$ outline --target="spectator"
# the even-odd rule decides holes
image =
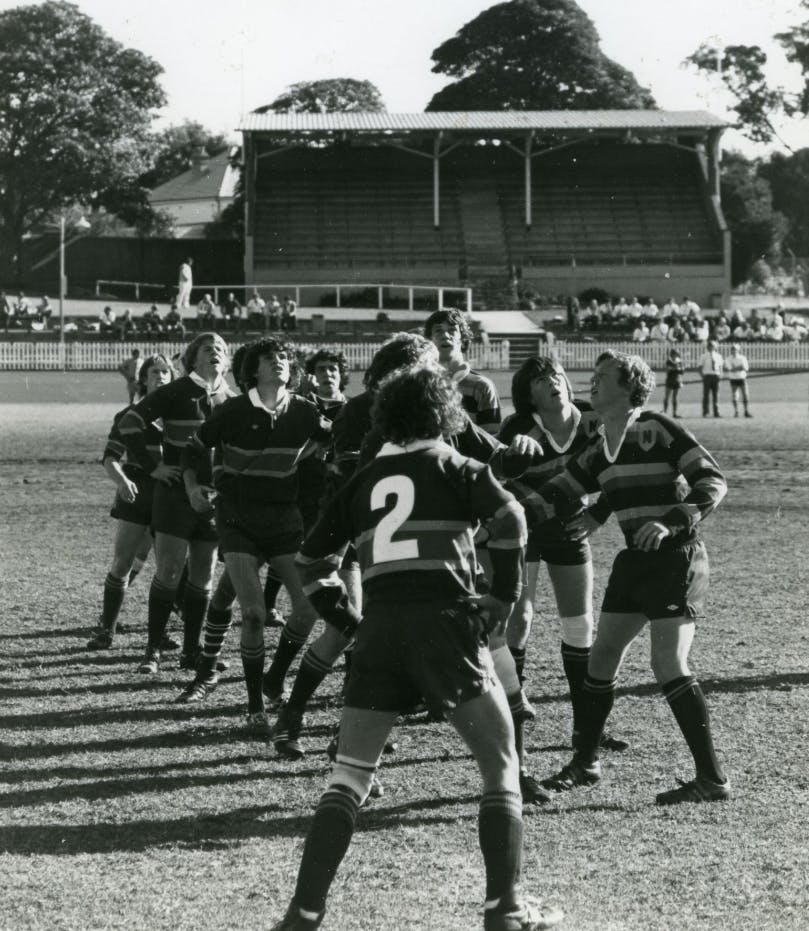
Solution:
[[[780,342],[784,340],[784,325],[782,316],[778,312],[774,312],[770,325],[766,329],[766,338],[771,341]]]
[[[749,340],[754,338],[754,334],[746,320],[742,319],[741,323],[735,324],[731,334],[734,341]]]
[[[633,331],[632,336],[632,342],[644,342],[648,341],[650,334],[649,328],[643,319],[639,319],[636,326]]]
[[[734,417],[739,418],[738,400],[740,394],[742,399],[745,419],[753,416],[749,413],[749,396],[747,379],[749,364],[745,355],[741,353],[739,345],[735,342],[730,345],[730,355],[725,363],[725,369],[728,374],[731,390],[731,395],[734,412]]]
[[[266,317],[267,315],[267,306],[266,302],[260,295],[257,289],[253,289],[252,294],[247,304],[247,320],[250,328],[255,329],[261,328],[266,332],[268,329]]]
[[[197,309],[197,328],[199,332],[216,328],[216,307],[211,298],[210,293],[205,293],[202,299],[198,302]],[[178,301],[178,310],[181,306]]]
[[[122,317],[119,318],[117,324],[117,330],[121,340],[123,341],[135,331],[135,322],[132,316],[131,309],[126,308]]]
[[[679,306],[674,298],[672,296],[663,307],[662,312],[663,318],[670,326],[673,325],[674,320],[679,317]]]
[[[670,342],[684,342],[688,337],[685,328],[677,315],[675,315],[672,320],[667,337]]]
[[[701,317],[701,308],[695,301],[691,300],[688,296],[684,296],[683,300],[680,306],[680,314],[683,316],[693,316],[700,320]]]
[[[13,314],[12,307],[5,292],[6,291],[0,291],[0,324],[7,333]]]
[[[160,335],[161,330],[161,320],[157,306],[154,303],[141,319],[141,327],[144,333],[152,337]]]
[[[710,337],[710,327],[707,320],[698,320],[692,324],[693,330],[692,340],[705,343]]]
[[[665,319],[658,319],[655,322],[650,331],[649,337],[650,341],[667,341],[670,330],[668,323],[666,323]]]
[[[30,329],[30,323],[33,316],[31,313],[28,301],[23,292],[19,292],[13,308],[14,313],[12,325],[23,329]]]
[[[705,418],[709,415],[709,407],[712,406],[713,415],[716,419],[721,416],[718,407],[718,390],[723,368],[723,360],[717,349],[717,344],[715,340],[708,340],[706,348],[700,360],[700,369],[703,385],[702,411]]]
[[[103,310],[98,319],[99,331],[101,335],[108,335],[113,333],[116,316],[114,312],[110,306],[106,306]]]
[[[612,317],[615,323],[619,325],[626,322],[630,319],[629,306],[622,295],[612,309]]]
[[[297,304],[290,296],[285,296],[283,300],[283,306],[281,316],[281,329],[286,332],[297,330],[297,316],[296,318]]]
[[[641,304],[636,296],[634,296],[628,306],[627,313],[629,317],[632,321],[638,321],[644,314],[644,308]]]
[[[241,330],[241,322],[243,307],[236,297],[234,292],[228,292],[227,296],[222,302],[220,307],[225,329],[230,329],[234,332]]]
[[[739,326],[746,323],[746,319],[740,308],[735,308],[732,313],[729,322],[732,330],[735,330]]]
[[[190,308],[190,297],[193,285],[193,275],[192,271],[193,259],[189,257],[179,267],[177,306],[181,310]]]
[[[185,340],[185,328],[176,304],[172,304],[170,310],[163,321],[163,332],[172,339],[176,339]]]
[[[278,329],[280,324],[281,305],[276,295],[272,294],[267,306],[267,327],[269,331],[274,331]]]
[[[48,297],[43,295],[36,311],[36,318],[38,322],[48,326],[53,310]]]
[[[724,314],[720,314],[715,325],[714,334],[715,339],[720,342],[728,340],[731,336],[731,328]]]
[[[583,314],[583,327],[597,329],[601,323],[601,312],[596,298],[590,300]]]
[[[676,348],[671,348],[666,363],[666,374],[664,392],[663,413],[667,412],[669,401],[671,401],[672,413],[674,418],[679,419],[678,408],[678,397],[682,384],[685,367],[682,361],[680,353]]]
[[[129,399],[130,405],[133,404],[135,399],[139,392],[138,378],[143,359],[140,358],[140,350],[133,347],[130,357],[122,362],[118,367],[118,372],[125,378]]]
[[[659,319],[660,313],[659,309],[654,300],[650,298],[647,302],[643,309],[643,315],[649,325],[651,324]]]

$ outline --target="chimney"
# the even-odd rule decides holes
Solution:
[[[209,174],[209,157],[203,144],[195,147],[192,153],[191,160],[192,167],[197,174],[204,175]]]

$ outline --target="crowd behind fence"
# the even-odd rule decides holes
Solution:
[[[655,370],[665,369],[665,361],[671,349],[676,347],[686,368],[697,368],[705,349],[705,343],[655,343],[619,342],[591,342],[567,341],[557,339],[554,344],[555,353],[564,367],[571,370],[588,370],[593,368],[599,355],[607,349],[639,355]],[[809,369],[809,343],[764,343],[752,342],[739,344],[741,352],[747,357],[751,370],[796,370]],[[730,344],[720,344],[719,351],[725,355],[730,351]]]

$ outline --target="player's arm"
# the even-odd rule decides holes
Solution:
[[[673,441],[668,448],[672,463],[677,467],[688,483],[690,490],[686,498],[664,515],[662,521],[674,533],[689,533],[719,505],[727,493],[727,484],[724,476],[715,460],[688,430],[678,424],[666,422],[666,429],[673,435]]]
[[[129,408],[122,416],[118,426],[122,441],[125,445],[128,459],[139,466],[142,470],[156,479],[168,483],[176,481],[180,476],[180,467],[166,465],[147,445],[148,433],[148,424],[164,417],[168,412],[174,394],[172,385],[167,385],[154,391],[133,407]]]
[[[212,460],[212,451],[221,441],[224,427],[227,422],[228,413],[226,409],[230,405],[226,403],[214,409],[209,419],[201,424],[194,435],[181,452],[181,473],[188,499],[195,511],[203,513],[210,509],[215,490],[212,486],[200,483],[199,476],[202,472],[210,475]]]
[[[490,434],[496,434],[499,429],[502,417],[499,399],[493,384],[487,381],[482,384],[480,393],[477,399],[478,409],[475,419],[477,425]]]
[[[538,490],[534,490],[517,482],[510,483],[527,513],[534,532],[547,542],[563,542],[581,538],[596,529],[598,520],[609,516],[606,501],[586,518],[582,518],[580,503],[583,498],[601,489],[591,465],[593,444],[587,444],[578,455],[569,461],[565,470],[546,483]]]
[[[366,432],[361,424],[353,405],[349,402],[339,412],[332,426],[332,432],[334,443],[334,460],[335,472],[340,483],[347,482],[356,470],[360,457],[362,443]]]

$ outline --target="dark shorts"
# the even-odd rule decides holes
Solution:
[[[422,696],[432,711],[451,710],[490,691],[497,681],[485,638],[481,633],[479,622],[462,602],[453,600],[444,602],[426,601],[403,604],[386,601],[368,604],[359,627],[345,700],[347,706],[372,710],[398,712],[413,706]]]
[[[251,555],[264,562],[275,556],[293,554],[298,551],[303,539],[303,524],[300,512],[295,504],[253,505],[249,507],[237,507],[230,501],[221,496],[216,501],[216,518],[221,550],[225,556],[229,553],[243,553]]]
[[[146,527],[151,526],[155,480],[144,472],[133,474],[125,469],[126,474],[137,485],[138,491],[134,502],[130,503],[123,500],[117,492],[110,513],[110,517]]]
[[[218,538],[213,509],[203,514],[196,512],[190,505],[183,486],[179,484],[168,485],[156,481],[152,513],[152,526],[155,533],[165,533],[189,541],[199,541],[216,542]]]
[[[665,618],[702,616],[709,583],[709,564],[706,549],[701,540],[677,547],[667,548],[654,552],[627,549],[620,552],[614,561],[602,604],[602,611],[613,613],[640,613],[652,620]]]
[[[590,545],[587,540],[565,544],[555,545],[543,544],[538,536],[529,532],[525,558],[527,562],[538,562],[543,561],[551,565],[567,566],[584,565],[592,561]]]

